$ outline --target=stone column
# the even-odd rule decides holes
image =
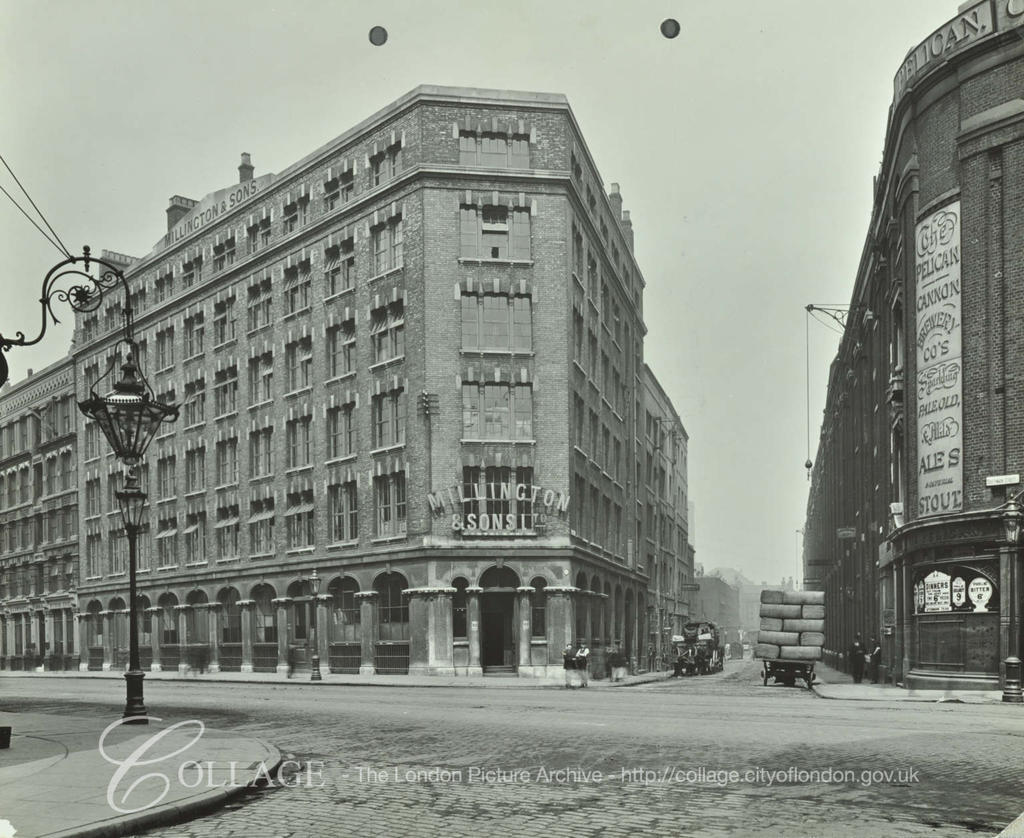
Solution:
[[[103,657],[102,668],[103,671],[110,671],[113,663],[113,622],[114,612],[109,610],[99,611],[99,616],[102,622]]]
[[[518,621],[518,664],[517,669],[520,676],[532,676],[534,672],[531,652],[532,624],[531,596],[535,591],[534,587],[526,586],[517,587]]]
[[[63,610],[62,616],[63,622],[64,648],[64,654],[68,656],[74,656],[76,653],[76,641],[74,628],[75,624],[74,619],[74,611],[73,607],[68,607]]]
[[[455,589],[447,587],[407,589],[402,593],[409,596],[410,642],[410,654],[409,675],[431,675],[454,676],[452,621],[452,599]]]
[[[291,597],[282,597],[271,600],[276,609],[276,626],[278,646],[278,661],[276,669],[278,674],[288,674],[288,652],[291,639],[291,633],[288,618],[290,607],[293,601]]]
[[[178,605],[174,607],[177,613],[179,649],[179,660],[178,669],[179,673],[183,673],[187,672],[190,662],[190,658],[188,646],[191,639],[188,635],[188,612],[193,606],[186,604],[184,605]]]
[[[41,638],[40,623],[37,610],[30,610],[26,615],[27,626],[29,635],[37,657],[43,654]],[[26,668],[35,669],[35,662],[31,661],[31,666]]]
[[[596,595],[597,599],[596,607],[598,608],[599,620],[599,630],[601,634],[601,643],[602,647],[607,647],[610,643],[609,612],[609,598],[608,594],[598,592]]]
[[[597,635],[590,640],[591,656],[590,660],[592,676],[601,679],[606,675],[606,667],[608,639],[608,623],[607,619],[608,595],[600,592],[593,592],[593,604],[597,617]]]
[[[151,631],[150,635],[151,649],[151,672],[157,672],[162,671],[161,656],[161,646],[163,626],[162,625],[163,609],[159,607],[152,607],[145,609],[146,613],[150,615],[151,623]]]
[[[89,655],[90,655],[88,643],[91,620],[91,614],[78,612],[75,616],[77,624],[76,623],[77,644],[79,652],[79,671],[84,672],[88,671],[89,667]]]
[[[321,672],[329,672],[330,634],[329,628],[330,610],[330,605],[333,600],[333,596],[329,594],[320,594],[315,597],[314,619],[316,646],[320,661]]]
[[[549,665],[562,662],[562,653],[567,643],[572,643],[575,623],[573,596],[580,589],[570,586],[547,586],[545,590],[546,599],[547,633],[547,661]]]
[[[378,591],[373,590],[357,592],[354,597],[360,601],[361,650],[360,675],[375,675],[375,651],[378,631],[377,618],[377,603]]]
[[[901,678],[905,685],[911,669],[915,618],[914,614],[913,589],[910,578],[909,558],[903,557],[900,561],[900,575],[902,580],[901,591],[902,597],[899,606],[902,611],[902,655]]]
[[[253,673],[253,611],[255,604],[255,600],[241,600],[237,602],[240,612],[242,650],[240,670],[243,673]]]
[[[222,604],[218,602],[207,603],[208,619],[209,651],[208,670],[212,673],[220,673],[219,655],[220,637],[220,613],[222,609]]]
[[[575,613],[574,626],[578,636],[574,636],[572,640],[586,640],[589,646],[590,638],[590,621],[591,617],[590,612],[590,604],[592,593],[589,589],[581,589],[575,599]],[[578,630],[580,625],[582,625],[582,631]]]
[[[39,668],[39,671],[44,671],[50,668],[50,656],[57,654],[56,639],[54,628],[54,623],[55,611],[47,609],[43,612],[44,618],[44,636],[43,641],[40,645],[40,651],[42,655],[42,664]]]
[[[15,617],[20,621],[21,631],[21,647],[20,654],[22,658],[22,670],[28,669],[31,661],[27,653],[30,648],[32,641],[31,616],[29,612],[22,612]]]
[[[466,587],[467,627],[467,633],[469,660],[467,672],[469,676],[482,676],[481,653],[480,640],[481,636],[480,625],[481,614],[480,603],[480,595],[484,589],[476,586]]]

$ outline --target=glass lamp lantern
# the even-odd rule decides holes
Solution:
[[[130,343],[128,352],[121,368],[123,377],[114,384],[112,392],[105,396],[98,396],[93,390],[88,399],[79,403],[79,408],[85,416],[97,422],[117,457],[127,465],[135,465],[140,461],[162,422],[173,422],[178,416],[178,408],[173,405],[165,405],[155,400],[146,383],[141,379],[139,369],[135,361],[136,349],[134,343]]]

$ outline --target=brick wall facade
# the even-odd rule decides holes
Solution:
[[[883,161],[874,185],[875,203],[839,350],[832,364],[825,413],[808,502],[804,563],[806,584],[826,591],[828,661],[846,667],[846,651],[856,634],[881,638],[884,677],[912,686],[992,687],[1004,676],[1003,660],[1020,649],[1019,596],[1019,556],[1002,531],[1005,503],[1020,487],[988,486],[987,478],[1024,472],[1018,387],[1022,330],[1014,282],[1020,278],[1019,244],[1024,228],[1018,210],[1024,197],[1024,101],[1017,96],[1024,71],[1020,16],[1004,3],[996,3],[996,30],[964,45],[944,63],[926,63],[891,106]],[[963,348],[939,393],[963,388],[959,405],[942,427],[953,439],[936,461],[932,387],[917,366],[917,341],[928,342],[927,304],[919,300],[915,267],[928,244],[926,222],[940,211],[955,211],[959,205],[960,320]],[[918,493],[935,471],[955,489],[948,497],[923,499]],[[965,592],[977,580],[978,590],[991,586],[994,609],[974,608]],[[956,460],[962,462],[962,497],[957,492]]]
[[[421,86],[277,175],[260,175],[208,196],[174,220],[165,239],[128,269],[143,367],[158,398],[182,404],[182,417],[151,444],[142,478],[149,496],[148,527],[141,537],[140,592],[152,622],[142,633],[155,665],[173,665],[170,647],[192,643],[244,645],[224,666],[285,666],[291,645],[309,646],[310,573],[316,570],[330,599],[320,600],[328,627],[361,615],[360,670],[405,666],[424,672],[479,671],[472,648],[497,656],[493,635],[421,643],[427,616],[482,608],[481,624],[492,622],[521,674],[542,674],[560,663],[561,641],[584,635],[599,652],[617,640],[640,660],[648,634],[649,572],[633,539],[643,538],[640,417],[645,415],[642,302],[643,279],[632,255],[631,226],[616,188],[607,196],[568,104],[562,96]],[[465,510],[446,491],[463,489],[465,469],[530,468],[544,524],[501,535],[452,527]],[[78,587],[91,666],[115,667],[123,629],[123,576],[97,560],[83,563]],[[464,297],[476,300],[529,301],[529,339],[503,350],[466,348],[462,320]],[[467,384],[513,383],[512,399],[533,400],[525,425],[509,421],[509,439],[466,439]],[[120,326],[118,300],[78,320],[74,352],[79,398],[107,365]],[[83,453],[81,501],[89,480],[107,500],[118,472],[104,447]],[[82,540],[111,539],[121,525],[107,502],[83,515]],[[331,512],[333,492],[354,483],[358,526],[339,537]],[[402,589],[412,618],[391,632],[385,599]],[[345,630],[327,628],[320,639],[323,656],[341,659]],[[333,421],[351,408],[352,443],[332,448]],[[598,436],[577,437],[576,400],[598,424]],[[589,501],[621,511],[621,527],[610,528]],[[468,252],[466,212],[476,212],[478,249]],[[234,368],[238,382],[233,406],[218,391]],[[523,636],[527,611],[546,622],[546,632]],[[495,217],[509,229],[492,258]],[[351,283],[327,276],[352,259]],[[237,548],[223,549],[222,534],[237,527]],[[333,351],[354,333],[350,361]],[[582,314],[583,345],[574,342],[574,313]],[[385,483],[391,499],[386,517],[380,510]],[[237,459],[219,459],[235,439]],[[477,606],[464,603],[482,583]],[[443,512],[429,500],[448,499]]]

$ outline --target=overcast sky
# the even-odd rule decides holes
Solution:
[[[281,170],[421,83],[565,93],[606,185],[618,182],[635,227],[636,256],[646,280],[646,358],[672,399],[689,433],[689,482],[697,560],[707,568],[736,567],[758,582],[793,575],[808,491],[804,305],[849,301],[869,219],[872,177],[878,172],[893,76],[907,51],[958,11],[955,0],[862,0],[840,3],[800,0],[658,2],[518,0],[508,4],[481,2],[328,2],[75,0],[0,0],[0,150],[72,253],[86,244],[142,257],[162,238],[170,195],[197,198],[236,182],[240,151],[250,152],[258,175]],[[37,330],[39,284],[60,256],[0,194],[0,230],[5,252],[0,333]],[[810,333],[811,439],[816,441],[836,334],[813,322]],[[56,330],[36,349],[8,354],[14,381],[66,354],[71,330]],[[682,34],[670,41],[658,28],[668,16],[679,20]],[[385,26],[390,39],[380,48],[367,40],[372,25]],[[0,170],[0,184],[13,192],[11,176]]]

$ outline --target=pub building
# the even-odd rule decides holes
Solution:
[[[633,252],[633,230],[616,183],[606,192],[568,102],[562,95],[420,86],[278,174],[256,175],[251,156],[243,153],[237,182],[198,199],[171,197],[165,233],[147,256],[125,259],[143,371],[160,401],[181,405],[181,416],[152,442],[141,476],[147,500],[139,560],[142,666],[155,671],[186,667],[190,651],[202,650],[212,671],[287,671],[289,659],[308,667],[313,642],[325,669],[341,673],[556,676],[566,642],[586,639],[599,671],[604,650],[618,643],[637,667],[645,666],[663,633],[684,621],[692,561],[686,526],[686,434],[674,410],[644,396],[657,383],[644,363],[643,278]],[[127,550],[114,496],[123,476],[93,423],[78,428],[79,550],[77,645],[82,670],[120,668],[127,645]],[[99,311],[77,317],[72,356],[79,400],[108,366],[120,326],[120,300],[111,298]],[[673,606],[673,614],[655,607],[653,590]]]
[[[1021,637],[1020,500],[1024,470],[1024,383],[1017,371],[1024,367],[1024,300],[1018,292],[1024,277],[1019,245],[1024,233],[1024,216],[1018,211],[1024,192],[1024,5],[1006,0],[963,4],[953,18],[910,50],[896,73],[881,165],[873,184],[874,205],[839,349],[831,367],[824,420],[812,477],[805,531],[804,569],[808,587],[826,591],[828,663],[846,668],[853,635],[880,638],[883,679],[911,688],[1002,689],[1006,700],[1019,700]]]

